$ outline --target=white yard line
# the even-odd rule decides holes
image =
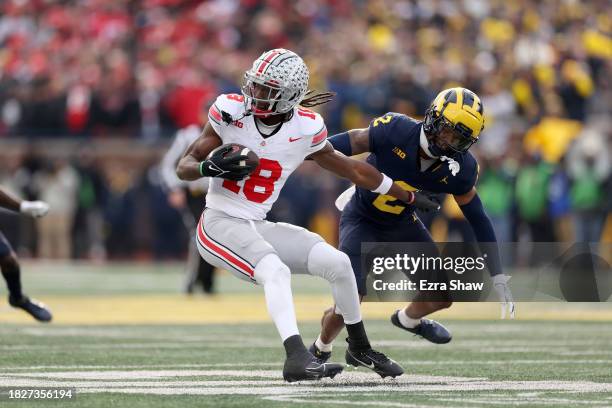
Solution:
[[[174,342],[144,343],[108,343],[86,344],[75,344],[74,347],[78,349],[93,349],[97,350],[114,349],[149,349],[153,348],[164,349],[199,349],[222,348],[237,348],[244,349],[244,343],[234,339],[233,343],[229,341],[218,340],[207,342],[182,342],[178,341]],[[54,345],[42,344],[31,345],[23,344],[17,345],[0,345],[0,350],[12,351],[27,350],[64,350],[68,346],[65,344],[52,344]],[[259,342],[249,340],[249,346],[256,348],[271,348],[282,349],[282,344],[275,342]]]
[[[147,379],[181,377],[210,376],[242,377],[259,378],[278,378],[280,374],[280,370],[255,370],[251,371],[241,370],[139,370],[129,371],[111,370],[109,371],[74,371],[52,372],[36,372],[3,374],[4,378],[9,376],[16,377],[49,378],[62,379],[82,379],[111,380],[134,379],[138,378]]]
[[[3,373],[0,379],[0,385],[27,384],[43,385],[55,382],[63,385],[80,384],[85,387],[96,387],[101,391],[109,387],[143,387],[166,388],[170,386],[187,386],[191,384],[195,387],[208,386],[208,390],[217,390],[215,386],[224,385],[227,390],[242,392],[236,385],[246,385],[242,382],[247,380],[249,385],[259,385],[264,387],[253,387],[244,389],[244,393],[255,392],[259,394],[270,385],[277,385],[281,379],[281,370],[178,370],[96,371],[35,372]],[[571,392],[612,392],[612,383],[599,383],[588,381],[492,381],[482,378],[417,375],[405,375],[393,380],[383,380],[371,372],[359,372],[348,369],[333,380],[326,379],[315,383],[307,382],[292,384],[283,384],[282,390],[289,391],[308,392],[314,390],[333,390],[346,392],[353,389],[358,392],[376,392],[382,390],[421,392],[434,391],[503,390],[524,391],[545,390]],[[181,377],[239,377],[241,380],[212,380],[174,381],[170,379]],[[192,393],[193,389],[186,389],[186,393]],[[137,379],[144,380],[137,383]]]
[[[277,363],[219,363],[197,364],[190,363],[188,364],[159,364],[137,365],[46,365],[30,366],[8,367],[2,367],[3,370],[38,370],[61,369],[88,369],[92,370],[97,369],[135,369],[158,368],[199,368],[222,367],[231,367],[235,368],[246,367],[283,367],[282,361]]]
[[[382,385],[374,387],[370,385],[362,386],[336,386],[331,384],[306,386],[302,385],[295,385],[252,387],[204,387],[182,388],[157,387],[111,388],[106,387],[79,389],[79,392],[94,393],[102,392],[109,393],[176,395],[283,395],[335,394],[339,392],[348,392],[357,394],[366,393],[396,393],[400,392],[426,394],[433,391],[456,392],[491,391],[519,391],[533,389],[564,392],[589,393],[607,393],[612,392],[612,384],[585,383],[581,382],[572,383],[551,381],[543,382],[524,382],[482,381],[484,382],[438,384],[411,384],[391,385]]]
[[[72,371],[50,372],[30,372],[4,373],[0,375],[0,381],[11,378],[22,379],[60,379],[69,380],[73,379],[82,380],[132,380],[139,379],[153,381],[157,379],[183,377],[229,377],[252,378],[280,379],[282,371],[278,370],[143,370],[125,371],[121,370],[107,371]],[[394,380],[389,379],[384,381],[395,383],[430,383],[434,384],[448,382],[460,382],[483,381],[487,378],[422,375],[404,375]],[[343,383],[350,381],[370,381],[377,380],[381,383],[385,383],[379,376],[369,371],[357,371],[353,369],[347,369],[342,375],[337,377],[332,384]]]
[[[612,383],[599,383],[588,381],[491,381],[485,378],[423,375],[404,375],[394,380],[382,379],[372,372],[348,369],[334,379],[325,379],[315,382],[301,382],[289,384],[283,382],[280,366],[273,370],[251,370],[221,369],[219,364],[209,364],[210,369],[193,369],[191,364],[188,369],[153,369],[152,365],[139,370],[131,370],[110,365],[102,366],[32,366],[28,372],[21,370],[0,374],[0,387],[55,387],[76,388],[78,394],[95,394],[106,393],[152,395],[250,396],[283,403],[289,407],[293,404],[346,405],[399,408],[436,407],[446,406],[450,403],[456,406],[557,406],[561,404],[600,407],[606,395],[612,395]],[[418,403],[391,401],[384,401],[384,396],[392,394],[418,397],[427,401]],[[62,369],[58,371],[40,372],[40,367]],[[228,364],[224,367],[238,368],[246,365]],[[362,396],[360,401],[351,400],[350,396]],[[78,371],[68,371],[69,367],[78,368]],[[261,366],[256,363],[247,366]],[[372,401],[362,399],[370,397]],[[138,368],[143,366],[128,366]]]
[[[225,367],[232,368],[255,367],[259,368],[278,367],[282,367],[282,362],[273,362],[271,363],[222,363],[200,364],[161,364],[139,365],[49,365],[0,367],[3,371],[30,370],[53,370],[58,369],[69,370],[73,369],[78,370],[95,370],[102,369],[106,370],[125,369],[180,368],[220,368]],[[581,360],[561,359],[528,359],[480,360],[450,360],[446,361],[430,360],[405,360],[395,359],[400,363],[413,366],[446,365],[482,365],[535,364],[559,364],[563,365],[570,364],[597,364],[612,365],[612,359],[585,359]],[[43,372],[38,372],[39,377],[46,374]]]
[[[245,380],[204,380],[182,381],[159,381],[155,380],[141,381],[63,381],[42,379],[20,378],[6,378],[0,377],[0,387],[38,387],[77,388],[92,388],[97,389],[111,387],[115,388],[120,387],[143,387],[147,388],[172,387],[210,387],[233,386],[262,386],[281,385],[285,384],[280,374],[277,374],[277,380],[265,380],[261,381]]]

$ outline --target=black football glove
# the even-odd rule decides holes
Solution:
[[[407,203],[412,205],[418,209],[425,212],[436,211],[440,210],[440,203],[436,197],[434,196],[419,192],[411,192],[413,196],[412,200]]]
[[[247,162],[247,155],[227,155],[232,152],[232,145],[222,145],[213,150],[208,156],[207,159],[200,163],[200,174],[205,177],[217,177],[237,181],[244,179],[254,170],[252,166],[248,165],[240,165],[241,161]]]

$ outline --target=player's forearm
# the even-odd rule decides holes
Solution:
[[[202,168],[201,163],[208,160],[207,158],[214,149],[222,145],[222,141],[212,127],[210,123],[207,123],[204,129],[203,134],[190,145],[179,162],[176,169],[177,176],[182,180],[189,181],[193,181],[205,176],[215,177],[215,174],[202,173],[202,170],[207,170]]]
[[[7,209],[18,212],[20,211],[20,207],[22,200],[18,199],[19,198],[14,197],[5,191],[1,189],[0,190],[0,206]]]
[[[485,211],[479,196],[475,194],[468,204],[467,203],[459,206],[474,231],[475,236],[478,242],[495,242],[497,241],[495,233],[491,222]]]
[[[486,245],[481,245],[487,254],[487,265],[492,276],[502,273],[501,262],[495,231],[491,222],[485,211],[479,196],[476,194],[469,203],[460,206],[461,210],[471,226],[477,241],[484,244],[489,243]]]
[[[350,180],[358,186],[372,191],[376,191],[376,189],[380,187],[384,176],[374,167],[368,163],[355,160],[356,163],[353,168],[355,173]],[[403,189],[397,184],[393,183],[388,191],[384,192],[384,194],[390,195],[404,202],[413,202],[413,193]]]
[[[412,192],[408,192],[393,183],[392,180],[382,174],[374,167],[368,163],[353,159],[347,157],[341,153],[332,149],[331,145],[316,153],[310,156],[321,166],[339,176],[347,179],[362,188],[382,194],[389,194],[398,199],[408,203],[413,202],[414,196]]]
[[[198,179],[202,177],[200,170],[200,162],[190,155],[187,155],[179,161],[176,169],[176,173],[179,179],[186,181],[193,181]]]
[[[383,181],[384,177],[379,171],[368,163],[353,159],[348,158],[341,154],[332,151],[332,153],[325,156],[340,158],[340,160],[319,160],[315,159],[321,166],[341,177],[347,179],[356,185],[365,189],[373,191],[379,187]]]

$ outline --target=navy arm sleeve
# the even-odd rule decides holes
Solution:
[[[384,145],[389,134],[404,128],[409,122],[406,117],[400,114],[392,112],[389,112],[384,115],[376,118],[371,121],[368,129],[369,145],[369,151],[376,154],[378,150]],[[347,156],[352,156],[352,149],[350,143],[350,137],[347,131],[328,138],[334,149],[341,152]]]
[[[332,136],[327,139],[331,144],[334,148],[336,150],[342,153],[347,156],[352,156],[352,150],[350,141],[350,137],[348,132],[343,132]]]
[[[495,245],[486,245],[488,255],[487,262],[491,276],[494,276],[502,273],[500,256],[495,233],[491,222],[485,211],[477,193],[470,202],[460,207],[465,217],[470,224],[474,232],[477,241],[481,243],[495,243]]]

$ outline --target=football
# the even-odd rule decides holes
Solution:
[[[250,168],[250,172],[252,172],[258,167],[259,163],[259,158],[256,153],[249,148],[245,146],[235,143],[230,144],[232,148],[227,154],[226,152],[225,157],[230,157],[235,156],[246,155],[247,159],[239,162],[240,166]]]

